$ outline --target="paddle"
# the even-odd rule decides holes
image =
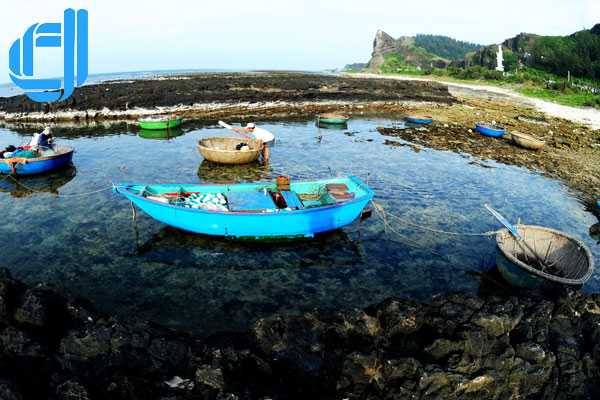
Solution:
[[[503,225],[508,229],[512,236],[516,239],[517,243],[525,253],[525,248],[532,254],[542,267],[542,272],[549,268],[544,262],[538,255],[536,251],[533,250],[520,234],[515,226],[510,223],[498,212],[489,206],[490,205],[484,204],[485,208]]]
[[[223,121],[218,121],[218,124],[223,127],[230,130],[235,132],[239,134],[245,138],[250,139],[253,137],[249,136],[237,131],[237,130],[230,125],[226,123]]]

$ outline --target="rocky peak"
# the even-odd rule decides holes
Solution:
[[[508,48],[513,52],[521,54],[529,52],[535,41],[538,36],[533,34],[525,33],[520,33],[514,37],[506,40],[501,44]]]
[[[373,51],[372,56],[380,55],[394,51],[397,47],[397,43],[395,39],[388,34],[382,30],[378,30],[375,37],[373,44]]]

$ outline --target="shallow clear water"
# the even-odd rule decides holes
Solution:
[[[339,174],[354,174],[367,180],[376,193],[376,200],[389,212],[421,225],[449,231],[484,232],[500,228],[482,205],[489,203],[511,220],[554,227],[576,235],[587,242],[599,260],[600,248],[588,234],[589,227],[598,221],[561,183],[524,170],[449,152],[427,150],[416,152],[397,139],[379,135],[375,127],[395,123],[389,119],[354,119],[346,129],[320,129],[311,121],[266,122],[261,125],[277,134],[270,166],[222,167],[203,162],[194,145],[200,137],[226,134],[221,128],[199,122],[187,122],[181,135],[166,140],[146,139],[137,135],[137,128],[124,126],[55,129],[60,143],[75,146],[74,168],[46,177],[20,180],[34,192],[9,180],[0,181],[0,207],[3,216],[0,226],[0,264],[9,267],[14,275],[28,282],[48,281],[92,300],[101,309],[127,317],[131,315],[202,333],[244,328],[255,319],[275,312],[296,313],[312,309],[364,306],[394,295],[425,300],[436,294],[453,291],[477,292],[481,281],[467,271],[483,271],[494,264],[495,244],[492,238],[443,236],[390,220],[398,234],[387,232],[377,215],[311,241],[275,244],[243,243],[191,234],[162,225],[140,212],[134,225],[129,202],[108,190],[87,196],[63,196],[110,188],[111,182],[176,182],[268,180],[284,172],[294,179],[321,178]],[[31,132],[0,128],[0,146],[23,143]],[[596,272],[583,290],[600,291],[600,277]]]

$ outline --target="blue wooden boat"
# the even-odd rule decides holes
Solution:
[[[504,127],[492,124],[488,124],[480,122],[476,124],[475,129],[477,131],[483,135],[487,136],[492,137],[498,138],[503,136],[505,132],[505,128]]]
[[[53,146],[54,154],[35,158],[29,158],[25,159],[19,158],[0,158],[0,173],[5,174],[22,175],[33,175],[46,173],[68,167],[71,163],[74,150],[72,147],[66,146]]]
[[[404,119],[408,122],[414,124],[418,124],[425,125],[430,124],[433,122],[433,118],[431,116],[427,116],[416,115],[412,116],[408,116]]]
[[[114,187],[114,191],[121,194],[153,218],[168,225],[199,234],[222,236],[240,239],[278,239],[312,237],[316,234],[341,228],[351,223],[359,217],[363,209],[374,195],[371,189],[357,177],[349,177],[308,182],[292,182],[288,188],[279,189],[275,183],[209,184],[159,184],[155,185],[133,184],[120,184]],[[217,199],[214,205],[203,203],[209,196]]]

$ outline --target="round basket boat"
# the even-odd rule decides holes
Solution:
[[[197,145],[197,149],[205,159],[215,163],[226,164],[246,164],[257,160],[261,153],[264,145],[261,141],[254,139],[227,137],[211,137],[200,140]],[[250,150],[237,150],[236,147],[241,143],[246,143]]]
[[[350,118],[350,116],[349,115],[334,113],[325,113],[317,116],[317,121],[318,123],[329,124],[346,124]]]
[[[518,225],[517,228],[527,245],[537,254],[537,258],[531,253],[528,247],[518,242],[506,228],[501,230],[496,234],[497,252],[496,260],[498,268],[503,278],[515,287],[537,289],[551,288],[563,285],[572,286],[581,286],[590,278],[594,269],[594,260],[589,249],[583,242],[565,233],[544,227],[524,225]],[[542,260],[548,269],[544,270],[537,259]]]
[[[74,150],[71,146],[56,145],[52,147],[53,152],[51,154],[33,158],[14,158],[0,159],[0,174],[27,175],[33,175],[46,173],[65,168],[71,165]]]
[[[545,141],[539,139],[532,135],[527,134],[514,131],[516,132],[510,132],[512,142],[523,148],[534,150],[539,150],[545,145]]]

